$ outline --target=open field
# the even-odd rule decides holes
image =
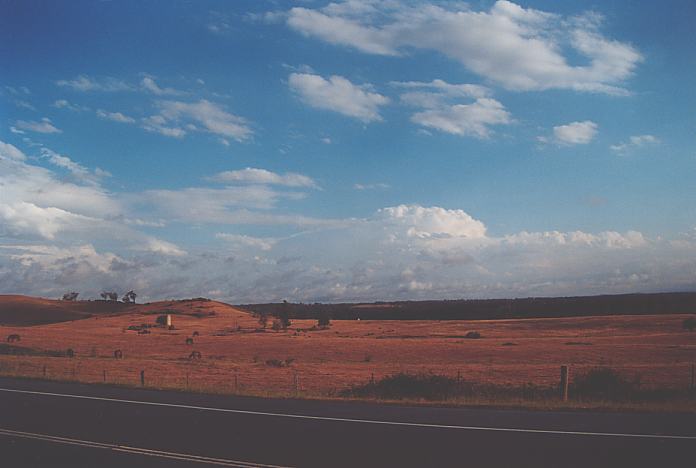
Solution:
[[[216,301],[190,300],[133,306],[116,314],[106,314],[73,321],[31,326],[0,326],[0,338],[19,333],[21,341],[3,345],[0,356],[0,373],[92,382],[140,384],[140,371],[145,370],[146,386],[219,392],[277,395],[335,396],[340,390],[397,372],[459,375],[466,381],[507,385],[557,385],[560,364],[571,366],[571,377],[596,366],[608,366],[631,379],[640,378],[642,388],[687,389],[691,379],[691,366],[696,360],[696,333],[681,328],[686,315],[634,316],[458,321],[333,321],[328,329],[317,329],[315,320],[295,320],[287,331],[260,330],[257,319],[246,312]],[[155,326],[143,335],[127,327],[154,323],[158,313],[172,313],[174,330]],[[479,339],[464,338],[472,330],[481,334]],[[201,352],[201,359],[188,359],[192,351]],[[63,355],[69,347],[75,351],[74,359]],[[116,349],[122,350],[123,359],[114,359]],[[193,337],[193,344],[185,344],[188,337]]]

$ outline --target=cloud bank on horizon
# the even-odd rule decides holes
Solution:
[[[232,302],[293,301],[363,301],[397,299],[511,297],[686,290],[696,290],[696,116],[692,113],[696,95],[689,84],[688,14],[675,6],[607,7],[606,11],[586,10],[582,3],[544,7],[501,0],[479,8],[460,3],[349,1],[278,7],[258,2],[225,4],[118,5],[75,2],[66,8],[38,12],[23,5],[2,6],[0,25],[0,100],[4,109],[0,134],[0,292],[60,297],[68,288],[96,298],[102,290],[136,290],[144,300],[201,295]],[[671,34],[645,33],[642,24],[658,15],[673,25]],[[146,26],[155,19],[159,33]]]

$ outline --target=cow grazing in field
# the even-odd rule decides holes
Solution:
[[[21,340],[21,338],[19,334],[11,334],[7,337],[7,341],[8,343],[17,342]]]
[[[123,354],[121,350],[119,349],[118,349],[114,351],[114,358],[117,359],[121,359],[123,358]]]
[[[138,331],[139,336],[140,335],[148,334],[152,333],[148,330],[146,329],[142,329]]]
[[[72,348],[68,348],[66,352],[66,356],[70,358],[73,358],[75,355],[75,353],[73,349]]]
[[[196,359],[201,359],[202,357],[200,352],[198,351],[192,351],[189,356],[189,359],[193,360]]]
[[[192,335],[192,336],[197,337],[195,336],[199,336],[199,332],[198,331],[194,331]]]
[[[186,338],[186,341],[185,341],[187,345],[193,345],[194,340],[193,339],[193,338],[188,337],[190,338]]]

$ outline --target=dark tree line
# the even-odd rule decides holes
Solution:
[[[543,298],[502,299],[480,300],[447,300],[380,302],[365,304],[348,303],[332,304],[273,303],[240,305],[240,307],[258,314],[280,317],[285,316],[289,319],[319,319],[323,317],[329,317],[334,320],[354,320],[358,319],[389,320],[453,320],[595,316],[620,315],[674,314],[696,313],[696,293],[657,293],[653,294],[636,294]]]

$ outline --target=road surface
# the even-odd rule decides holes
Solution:
[[[204,395],[149,390],[0,378],[0,467],[205,467],[209,466],[338,467],[614,467],[696,467],[696,414],[632,414],[417,407]]]

